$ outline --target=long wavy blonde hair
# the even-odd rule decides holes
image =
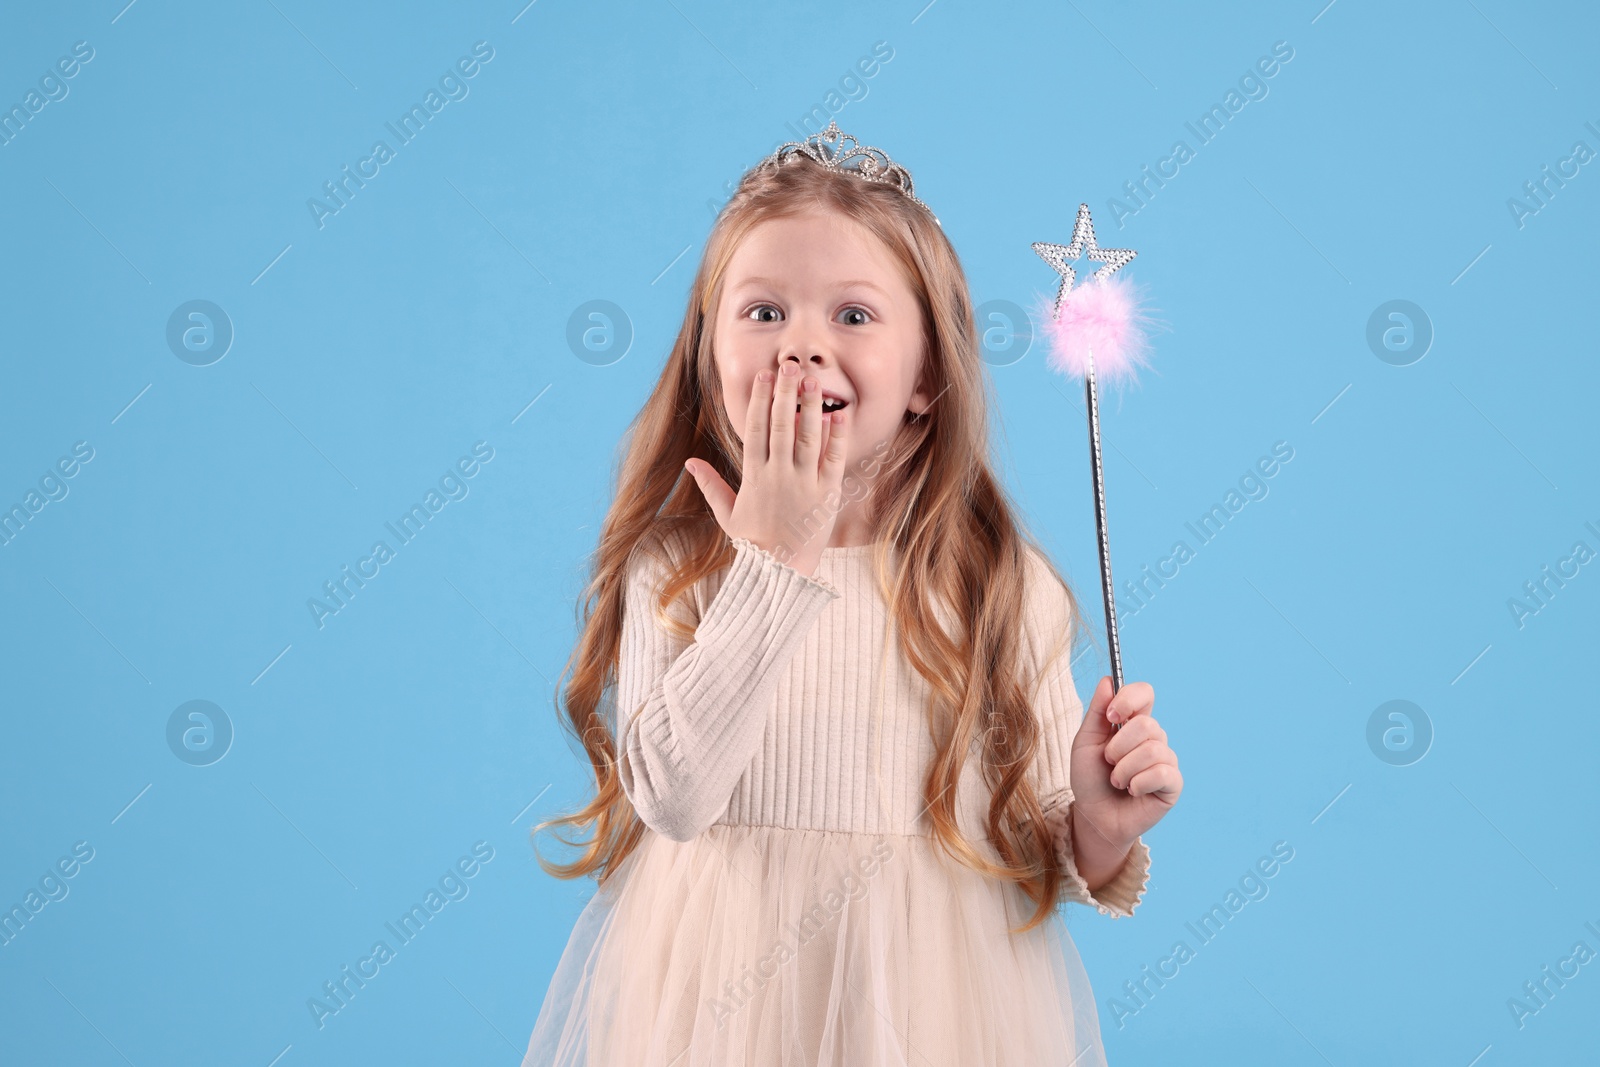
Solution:
[[[569,864],[538,860],[546,873],[566,879],[592,874],[602,885],[638,844],[645,828],[620,785],[614,702],[627,569],[637,546],[675,533],[688,548],[659,593],[655,616],[690,637],[666,609],[685,589],[732,561],[733,549],[683,465],[690,456],[712,464],[737,491],[743,447],[726,414],[710,342],[726,266],[741,239],[760,222],[820,209],[837,211],[875,233],[901,267],[921,306],[925,341],[924,374],[936,402],[922,415],[908,413],[883,457],[867,505],[876,537],[875,570],[905,657],[931,684],[929,714],[937,749],[922,786],[935,841],[976,871],[1018,883],[1037,907],[1019,933],[1048,919],[1065,885],[1044,825],[1043,811],[1026,773],[1040,744],[1039,725],[1018,672],[1027,544],[1014,508],[988,464],[988,394],[965,273],[945,233],[926,211],[893,187],[830,171],[797,154],[779,167],[752,168],[716,219],[693,282],[681,328],[656,386],[623,438],[615,495],[602,525],[590,580],[577,606],[579,637],[556,689],[557,717],[590,757],[597,794],[579,810],[538,823],[530,837],[549,827],[594,828],[587,840],[556,839],[583,851]],[[960,833],[955,812],[956,787],[967,752],[981,739],[983,776],[993,789],[986,830],[1003,864],[989,863]],[[1088,632],[1070,586],[1041,553],[1051,575],[1068,592],[1072,621],[1067,656]],[[935,599],[962,632],[946,633],[935,620]],[[905,565],[886,575],[891,542]]]

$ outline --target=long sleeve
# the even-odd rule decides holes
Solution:
[[[688,841],[707,828],[726,810],[734,788],[756,754],[771,712],[779,680],[823,609],[841,593],[830,582],[801,573],[747,539],[734,539],[735,556],[718,591],[704,610],[690,642],[671,635],[654,617],[654,598],[664,568],[649,553],[640,552],[628,575],[618,671],[619,775],[623,788],[645,825],[674,840]]]
[[[1063,899],[1091,906],[1114,918],[1131,916],[1148,885],[1151,854],[1141,838],[1136,840],[1121,871],[1092,895],[1076,865],[1071,842],[1070,824],[1073,795],[1070,786],[1070,757],[1073,739],[1085,713],[1071,675],[1068,641],[1071,605],[1066,592],[1040,556],[1030,546],[1024,628],[1024,652],[1038,681],[1034,705],[1041,722],[1041,741],[1036,759],[1039,795],[1051,840],[1067,882]]]

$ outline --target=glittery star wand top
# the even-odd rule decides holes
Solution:
[[[1108,382],[1133,381],[1136,367],[1144,364],[1148,346],[1144,328],[1147,319],[1131,283],[1116,273],[1138,254],[1132,249],[1102,249],[1097,245],[1088,204],[1080,204],[1070,245],[1033,242],[1032,249],[1062,276],[1053,305],[1040,305],[1038,312],[1048,344],[1048,363],[1055,371],[1084,380],[1089,432],[1097,534],[1113,694],[1123,685],[1106,520],[1097,395],[1097,373]],[[1102,263],[1085,284],[1075,287],[1076,273],[1071,263],[1083,256]]]

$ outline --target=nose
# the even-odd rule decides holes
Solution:
[[[785,363],[793,363],[797,365],[802,375],[809,373],[813,374],[832,364],[830,359],[822,354],[814,353],[808,356],[804,356],[798,351],[781,352],[776,364],[776,369],[781,369]]]
[[[797,364],[802,374],[820,371],[832,365],[833,357],[825,339],[819,332],[809,329],[802,324],[797,323],[783,335],[777,350],[777,369],[781,369],[783,364],[791,361]]]

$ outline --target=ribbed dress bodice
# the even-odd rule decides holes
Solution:
[[[825,548],[815,578],[841,594],[824,607],[778,679],[766,726],[755,756],[739,779],[721,822],[873,834],[925,835],[932,832],[923,791],[923,777],[936,752],[927,711],[931,686],[896,649],[897,636],[874,573],[873,546]],[[988,795],[974,749],[958,786],[956,807],[960,825],[968,835],[981,836]]]

